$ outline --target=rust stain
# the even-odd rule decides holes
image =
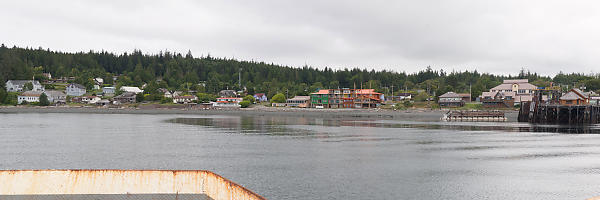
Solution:
[[[76,169],[72,170],[0,170],[0,195],[24,195],[47,194],[154,194],[158,193],[173,194],[205,194],[214,200],[264,200],[265,198],[231,181],[212,172],[204,170],[113,170],[109,169],[93,170]]]

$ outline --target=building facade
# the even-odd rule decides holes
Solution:
[[[214,105],[214,107],[224,107],[237,108],[241,107],[240,102],[243,101],[243,98],[231,97],[220,97],[222,98],[217,98],[217,100]]]
[[[34,102],[39,102],[40,96],[43,92],[41,91],[26,91],[19,95],[18,96],[18,104],[21,104],[25,102],[31,103]]]
[[[589,104],[590,98],[587,94],[578,89],[571,89],[571,90],[563,95],[559,98],[561,106],[562,105],[585,105]]]
[[[23,92],[25,87],[26,82],[27,83],[31,83],[32,85],[31,91],[44,91],[44,87],[41,85],[39,81],[35,80],[8,80],[5,84],[5,85],[7,92]]]
[[[534,94],[534,92],[537,88],[537,86],[530,84],[527,79],[518,79],[514,80],[504,80],[503,83],[495,87],[491,88],[489,92],[483,92],[479,99],[486,99],[484,98],[493,99],[498,92],[502,92],[506,95],[509,95],[514,93],[513,99],[515,104],[520,104],[521,102],[525,102],[532,101]]]
[[[103,87],[102,90],[103,91],[103,95],[108,96],[113,96],[115,94],[116,88],[114,87]]]
[[[198,100],[199,99],[195,96],[191,95],[186,95],[184,96],[179,96],[173,97],[173,103],[184,104],[193,103],[193,102]]]
[[[289,107],[293,107],[306,108],[310,107],[310,96],[296,96],[292,98],[287,100],[286,101],[286,106]]]
[[[66,102],[66,96],[67,96],[64,92],[56,90],[48,90],[44,92],[47,96],[50,103],[55,104],[65,104]]]
[[[86,93],[86,89],[83,85],[75,83],[70,83],[66,88],[66,94],[69,96],[81,96],[85,94]]]
[[[136,103],[136,94],[132,92],[126,92],[113,98],[113,99],[115,103],[116,104],[134,103]]]
[[[137,94],[142,92],[144,91],[137,87],[123,86],[119,89],[124,92],[129,92]]]
[[[465,102],[465,101],[463,98],[464,95],[461,95],[457,93],[452,92],[448,92],[444,94],[440,96],[439,95],[438,103],[440,106],[441,107],[460,107],[464,106]]]
[[[255,93],[253,97],[255,98],[257,102],[264,102],[268,101],[268,99],[265,93]]]
[[[310,101],[311,107],[316,108],[376,108],[382,104],[384,97],[382,93],[375,92],[375,89],[351,89],[345,88],[343,89],[323,89],[311,94]]]

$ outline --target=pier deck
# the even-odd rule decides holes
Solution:
[[[518,122],[525,122],[545,124],[593,124],[600,123],[600,106],[596,105],[571,105],[549,104],[544,104],[536,105],[536,102],[524,102],[519,112]]]

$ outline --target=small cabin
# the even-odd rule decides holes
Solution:
[[[570,91],[561,96],[559,100],[561,105],[569,105],[567,106],[574,105],[585,105],[589,104],[589,96],[583,93],[581,90],[577,89],[571,89]]]

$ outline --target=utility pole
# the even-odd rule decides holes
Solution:
[[[472,98],[472,84],[470,83],[469,88],[469,92],[471,100]]]
[[[237,81],[239,81],[238,85],[239,84],[240,91],[241,89],[241,76],[242,68],[239,68],[239,73],[238,74],[239,78],[238,76],[239,80]]]

